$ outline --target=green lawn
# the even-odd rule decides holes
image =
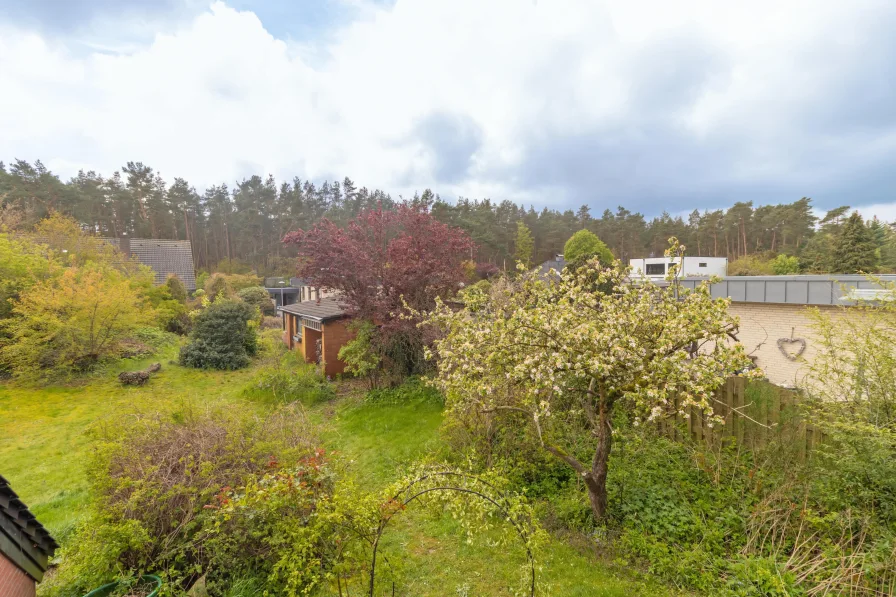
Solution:
[[[37,516],[61,542],[83,514],[87,499],[84,465],[91,448],[90,426],[136,410],[169,412],[206,405],[248,401],[241,392],[253,372],[252,368],[236,372],[206,372],[182,368],[169,362],[177,354],[174,346],[152,359],[123,364],[119,369],[95,375],[78,386],[35,389],[0,382],[0,471]],[[365,403],[355,391],[327,403],[313,406],[310,415],[320,424],[322,441],[351,475],[375,491],[398,478],[405,466],[421,457],[445,449],[439,435],[443,411],[432,400],[401,404]],[[426,511],[412,509],[396,518],[385,543],[404,555],[403,582],[398,594],[419,596],[510,595],[508,587],[518,575],[523,556],[512,548],[497,550],[481,540],[468,544],[459,525],[447,516],[435,517]],[[634,595],[669,596],[679,594],[627,570],[622,570],[596,557],[586,547],[576,548],[569,541],[554,538],[542,549],[540,580],[548,584],[551,596],[628,597]],[[163,369],[143,388],[122,388],[115,379],[118,370],[142,368],[151,361],[163,362]]]
[[[396,594],[421,596],[510,595],[524,558],[522,550],[498,550],[479,540],[467,545],[464,531],[448,516],[434,518],[429,514],[412,508],[394,521],[394,526],[388,533],[388,544],[402,553],[404,560],[401,592]],[[316,410],[325,419],[323,441],[348,465],[350,474],[375,488],[397,479],[405,466],[424,456],[444,449],[438,430],[442,420],[442,408],[430,401],[405,404],[368,404],[356,399]],[[568,541],[552,538],[540,554],[539,581],[547,584],[547,594],[559,597],[629,597],[635,595],[673,596],[681,594],[629,570],[624,571],[596,557],[585,548],[577,549]]]
[[[117,369],[94,375],[84,383],[73,386],[35,388],[0,382],[0,470],[29,508],[54,536],[63,539],[81,516],[87,498],[84,465],[90,449],[89,429],[93,424],[135,411],[169,411],[225,401],[242,400],[239,395],[251,370],[233,372],[207,372],[183,368],[168,362],[176,356],[176,347],[169,347],[153,358],[126,362]],[[152,362],[161,362],[164,366],[145,387],[122,387],[115,378],[120,370],[140,369]]]

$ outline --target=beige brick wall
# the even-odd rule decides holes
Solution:
[[[0,597],[34,597],[36,592],[34,580],[23,571],[1,554],[0,555]]]
[[[800,384],[806,374],[806,362],[812,359],[818,347],[812,333],[812,323],[806,305],[795,305],[764,303],[751,303],[733,302],[730,307],[730,312],[740,318],[740,330],[738,336],[748,354],[756,357],[756,362],[773,384],[790,387]],[[777,343],[779,338],[797,338],[806,339],[806,350],[797,361],[789,360],[780,350]],[[799,347],[796,343],[784,346],[792,355]],[[822,305],[821,310],[830,313],[836,312],[839,308]]]

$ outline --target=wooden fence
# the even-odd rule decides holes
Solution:
[[[798,392],[778,387],[766,382],[752,382],[748,385],[744,378],[730,378],[716,393],[713,399],[714,414],[724,419],[724,424],[714,423],[699,410],[693,408],[689,416],[670,418],[661,424],[661,429],[667,434],[677,439],[689,435],[693,440],[717,444],[728,438],[733,438],[740,445],[748,449],[761,448],[772,440],[784,437],[795,446],[803,457],[824,439],[821,433],[806,423],[804,414],[799,407],[800,396]]]

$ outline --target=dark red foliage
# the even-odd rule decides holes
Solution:
[[[415,310],[424,311],[433,308],[437,296],[444,298],[455,294],[465,281],[464,261],[471,258],[474,243],[462,229],[451,227],[434,219],[426,208],[400,205],[393,210],[376,209],[363,211],[343,229],[325,219],[307,231],[297,230],[286,235],[282,242],[297,245],[299,252],[298,274],[312,285],[341,291],[343,304],[352,315],[373,321],[385,330],[411,328],[415,323],[401,320],[395,316],[403,311],[402,298]]]
[[[500,273],[500,269],[495,265],[491,263],[486,262],[484,263],[477,263],[475,270],[476,276],[480,279],[490,279]]]

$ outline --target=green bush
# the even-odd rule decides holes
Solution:
[[[444,398],[439,390],[425,383],[418,377],[410,377],[403,384],[394,388],[384,388],[371,390],[367,394],[365,400],[369,402],[396,404],[408,404],[429,402],[444,403]]]
[[[230,298],[233,294],[233,289],[228,285],[227,278],[224,274],[216,273],[208,277],[205,282],[203,289],[208,300],[213,302],[220,297],[225,298]]]
[[[319,368],[311,364],[294,362],[291,358],[287,362],[272,366],[267,366],[259,369],[245,390],[246,394],[269,396],[276,402],[293,402],[297,401],[307,404],[311,404],[332,399],[335,394],[333,387],[322,374]]]
[[[255,312],[248,304],[236,301],[217,301],[196,316],[190,343],[181,350],[180,361],[182,365],[196,368],[233,370],[248,366],[251,357],[257,353],[257,337],[254,325],[250,325],[250,321],[255,319]]]
[[[374,342],[376,328],[370,321],[353,321],[350,325],[349,330],[355,333],[355,337],[341,347],[338,353],[338,358],[346,363],[346,372],[353,375],[366,378],[370,389],[377,388],[382,359],[375,349]]]
[[[295,467],[272,473],[251,481],[238,491],[222,492],[216,497],[219,508],[209,529],[205,549],[210,555],[209,572],[205,581],[211,593],[217,594],[237,583],[244,583],[247,578],[262,579],[267,594],[294,596],[307,595],[322,584],[339,559],[341,546],[336,526],[337,518],[329,512],[335,483],[335,475],[320,452],[304,459]]]
[[[727,274],[730,276],[745,276],[772,275],[774,272],[771,262],[767,261],[756,255],[748,255],[732,261],[728,265]]]
[[[157,349],[172,345],[177,342],[177,337],[170,332],[166,332],[156,327],[145,327],[136,330],[133,334],[134,339],[154,349]]]
[[[799,274],[801,267],[799,257],[780,254],[771,261],[771,267],[775,275],[788,275]]]
[[[170,274],[166,281],[166,286],[171,297],[175,300],[181,303],[186,303],[188,297],[187,294],[187,290],[182,280],[174,274]]]
[[[169,594],[180,594],[207,566],[209,554],[200,547],[209,518],[208,504],[215,504],[222,487],[240,487],[283,463],[296,462],[315,451],[310,426],[301,409],[281,408],[265,418],[258,418],[252,410],[228,408],[199,415],[188,411],[175,417],[160,415],[130,416],[94,430],[96,450],[87,468],[92,504],[91,514],[61,550],[61,566],[41,584],[44,595],[77,597],[115,577],[154,572],[166,578]]]
[[[237,292],[237,296],[246,303],[258,309],[262,315],[272,315],[276,312],[268,292],[264,287],[258,286],[251,286],[242,289]]]

